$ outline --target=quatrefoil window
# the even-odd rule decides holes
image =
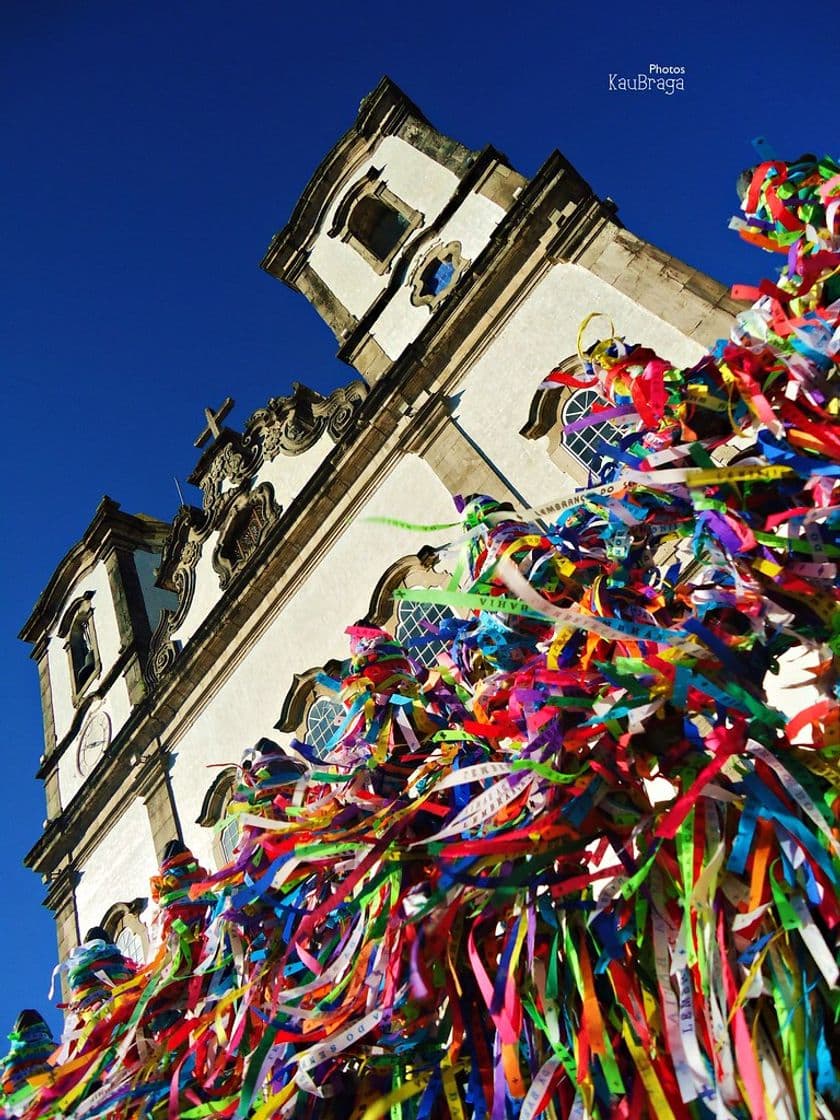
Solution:
[[[421,260],[413,272],[411,302],[416,306],[427,306],[432,310],[441,302],[458,281],[469,264],[463,257],[460,242],[454,241],[442,246],[432,247]]]

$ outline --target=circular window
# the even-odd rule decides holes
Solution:
[[[452,287],[457,283],[469,264],[462,256],[460,242],[455,241],[443,246],[437,246],[430,249],[415,268],[411,276],[411,302],[416,306],[427,306],[433,310]]]

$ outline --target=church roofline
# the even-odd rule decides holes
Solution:
[[[294,288],[299,256],[315,228],[337,185],[348,170],[371,150],[372,139],[400,133],[409,120],[428,135],[445,141],[448,161],[457,163],[462,174],[475,158],[476,153],[438,132],[419,108],[389,77],[384,76],[374,90],[363,99],[355,122],[320,162],[303,191],[286,226],[273,237],[261,262],[261,268]]]
[[[82,538],[63,557],[19,633],[20,639],[34,646],[52,623],[73,584],[102,556],[110,543],[122,543],[135,546],[161,543],[170,530],[168,523],[142,513],[134,515],[122,511],[118,502],[105,495],[99,503],[92,519]]]

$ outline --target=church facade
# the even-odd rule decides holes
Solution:
[[[224,813],[241,753],[265,736],[293,750],[295,738],[323,751],[341,723],[341,708],[328,682],[331,665],[347,655],[345,627],[363,619],[405,638],[421,634],[440,608],[393,600],[397,587],[436,586],[447,581],[432,547],[448,536],[384,525],[380,519],[448,523],[457,519],[451,496],[482,491],[526,509],[553,503],[583,484],[598,452],[594,429],[565,430],[592,408],[595,390],[540,390],[545,375],[560,364],[575,368],[580,323],[594,310],[606,317],[586,329],[585,345],[607,330],[647,344],[680,366],[695,362],[709,343],[728,333],[736,308],[722,285],[632,235],[557,151],[527,180],[493,147],[474,152],[439,132],[394,84],[385,78],[362,104],[355,123],[317,168],[286,226],[270,243],[261,267],[308,299],[332,331],[353,375],[328,396],[298,384],[254,413],[238,431],[223,424],[232,402],[208,411],[192,482],[202,491],[201,507],[183,506],[171,523],[127,514],[104,498],[83,538],[66,554],[22,630],[39,671],[45,733],[39,776],[46,790],[47,819],[26,863],[42,876],[63,959],[92,925],[104,925],[130,955],[144,955],[147,888],[168,840],[181,837],[210,869],[228,859],[236,836]]]

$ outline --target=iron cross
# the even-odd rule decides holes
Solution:
[[[221,432],[220,423],[226,417],[236,403],[231,397],[227,397],[221,405],[215,412],[209,407],[203,409],[206,421],[206,427],[195,441],[194,447],[201,448],[210,440],[218,438]]]

